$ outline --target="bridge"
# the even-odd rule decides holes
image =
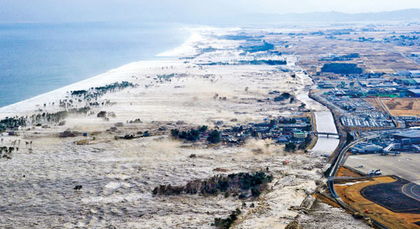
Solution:
[[[342,135],[337,133],[327,132],[312,132],[312,134],[316,135],[314,136],[319,136],[323,135],[322,136],[326,135],[328,139],[330,136],[339,137],[344,135]]]

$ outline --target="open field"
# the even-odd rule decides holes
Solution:
[[[365,198],[361,193],[365,188],[380,184],[387,184],[392,183],[398,181],[393,177],[386,176],[384,177],[377,177],[364,180],[350,181],[349,183],[335,184],[335,189],[338,194],[344,202],[351,206],[354,209],[361,213],[361,215],[369,217],[379,222],[389,228],[394,229],[404,229],[419,228],[415,223],[419,221],[418,214],[404,213],[397,213],[390,210]]]
[[[382,102],[386,105],[392,115],[397,116],[420,116],[420,99],[416,98],[396,98],[392,99],[382,98]]]
[[[374,169],[380,169],[384,175],[396,175],[403,178],[415,183],[420,184],[420,175],[418,172],[418,163],[420,160],[420,154],[415,154],[403,153],[398,156],[382,156],[377,154],[361,155],[350,155],[346,161],[345,165],[356,169],[366,173]]]
[[[346,167],[341,166],[338,170],[336,176],[339,177],[362,177],[362,174],[361,174],[354,170],[350,169]]]

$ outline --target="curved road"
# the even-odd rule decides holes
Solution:
[[[420,201],[420,185],[418,185],[414,183],[407,183],[409,184],[405,184],[402,188],[402,193],[418,201]]]
[[[352,142],[343,148],[339,153],[330,167],[327,176],[328,179],[327,186],[330,192],[332,197],[339,205],[345,209],[349,208],[348,207],[341,199],[336,193],[334,187],[334,179],[338,170],[338,169],[344,162],[345,157],[346,153],[350,148],[359,143],[378,137],[378,135],[374,134],[373,135],[362,138],[360,138]],[[386,229],[388,228],[375,220],[371,219],[373,224],[378,228],[382,229]]]

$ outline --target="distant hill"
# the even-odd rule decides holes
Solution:
[[[274,22],[278,21],[293,22],[346,22],[369,21],[406,21],[415,22],[420,21],[420,9],[408,9],[404,10],[390,11],[385,12],[363,13],[357,13],[353,14],[349,13],[334,12],[325,12],[303,13],[277,14],[266,14],[252,15],[251,18],[258,18],[257,21],[270,21]]]

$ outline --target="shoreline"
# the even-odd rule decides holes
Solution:
[[[102,86],[105,84],[123,81],[130,77],[119,75],[113,75],[113,73],[124,73],[125,70],[129,70],[134,67],[138,68],[150,66],[145,64],[159,64],[167,62],[172,62],[175,60],[143,60],[145,61],[132,62],[119,67],[100,74],[77,82],[33,97],[19,102],[2,107],[0,107],[0,119],[9,116],[6,114],[20,113],[24,113],[32,111],[42,104],[56,101],[62,99],[66,96],[68,91],[86,89],[93,87]],[[32,108],[26,107],[31,106]]]
[[[26,114],[33,111],[43,104],[53,102],[64,98],[70,90],[76,90],[87,89],[93,87],[102,86],[109,83],[120,82],[131,77],[123,72],[136,68],[144,68],[176,62],[180,56],[192,54],[195,50],[194,49],[193,44],[204,39],[198,31],[202,31],[204,29],[208,30],[210,27],[200,27],[198,28],[185,28],[190,34],[186,40],[178,46],[172,49],[167,50],[157,54],[153,57],[148,59],[131,62],[118,67],[80,81],[75,82],[53,90],[49,91],[15,103],[0,107],[0,118],[11,117],[18,115]],[[115,76],[114,73],[121,73],[121,75]]]

